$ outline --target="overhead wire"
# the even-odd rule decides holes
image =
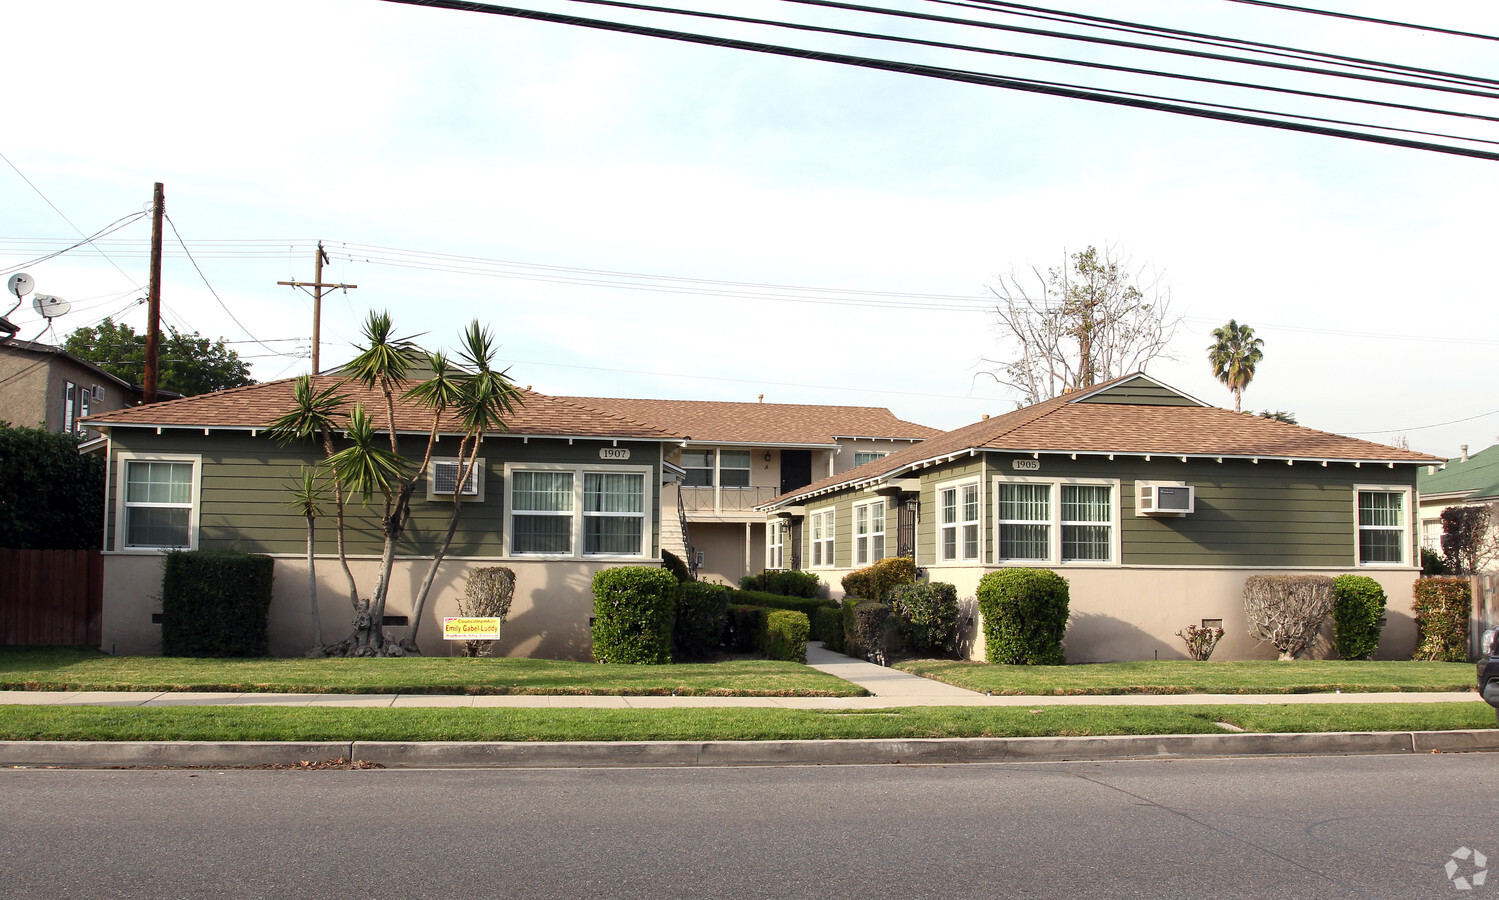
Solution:
[[[165,217],[180,245],[205,285],[224,311],[241,329],[254,342],[259,344],[265,349],[274,354],[280,355],[278,351],[262,342],[245,326],[222,299],[212,285],[186,245],[170,216]]]
[[[1266,0],[1227,0],[1241,4],[1350,20],[1473,39],[1492,41],[1499,41],[1499,36],[1419,24],[1323,9],[1306,7]]]

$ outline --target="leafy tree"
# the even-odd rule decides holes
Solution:
[[[1263,410],[1255,414],[1260,417],[1295,425],[1298,424],[1295,414],[1291,412],[1280,410],[1273,411],[1269,410]]]
[[[1453,576],[1470,576],[1482,570],[1499,556],[1499,549],[1491,525],[1493,521],[1493,507],[1488,505],[1447,507],[1440,515],[1443,531],[1441,538],[1442,551]]]
[[[1241,393],[1254,378],[1256,365],[1263,357],[1263,340],[1254,336],[1254,330],[1249,325],[1242,325],[1231,319],[1225,326],[1215,329],[1212,333],[1215,343],[1208,348],[1209,359],[1214,376],[1228,387],[1235,397],[1235,412],[1241,412]]]
[[[11,549],[97,549],[101,547],[104,504],[105,462],[97,455],[82,456],[78,451],[79,439],[73,434],[55,434],[36,427],[14,427],[0,420],[0,512],[0,547]]]
[[[1015,355],[1008,361],[982,359],[983,363],[999,363],[998,369],[980,373],[1022,393],[1026,403],[1034,403],[1144,368],[1157,357],[1170,358],[1168,347],[1182,319],[1169,315],[1169,293],[1158,292],[1152,284],[1141,290],[1127,271],[1129,263],[1108,247],[1102,252],[1093,246],[1069,256],[1061,267],[1049,269],[1045,275],[1033,267],[1034,285],[1012,273],[988,289],[1001,301],[995,311],[1003,339]]]
[[[160,389],[190,396],[254,384],[247,365],[234,350],[227,348],[223,340],[211,341],[195,332],[187,335],[169,326],[160,344],[158,367],[158,385]],[[64,340],[63,349],[76,356],[94,363],[113,375],[135,385],[143,384],[146,355],[146,335],[136,333],[130,325],[106,318],[99,326],[78,328]]]

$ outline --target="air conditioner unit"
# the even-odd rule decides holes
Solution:
[[[92,388],[92,395],[94,400],[101,403],[105,398],[105,391],[102,385],[94,385]]]
[[[453,461],[433,461],[431,465],[432,469],[432,478],[431,493],[451,496],[455,490],[460,472],[460,463]],[[479,492],[479,482],[480,466],[476,464],[470,471],[461,492],[465,496],[477,496]]]
[[[1184,483],[1137,482],[1137,491],[1136,516],[1181,516],[1193,513],[1195,509],[1195,488]]]

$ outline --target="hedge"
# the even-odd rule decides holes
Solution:
[[[819,608],[837,608],[838,602],[833,600],[796,597],[759,591],[736,590],[731,591],[729,603],[759,606],[770,608],[795,610],[804,613],[810,620]]]
[[[732,603],[727,607],[728,627],[728,642],[735,652],[746,653],[762,652],[764,648],[766,621],[770,610],[765,607]]]
[[[793,610],[777,609],[768,611],[765,622],[764,648],[767,658],[774,660],[782,660],[805,663],[810,624],[807,615]]]
[[[756,591],[785,596],[805,598],[815,598],[822,592],[823,584],[816,575],[804,572],[791,570],[763,570],[756,575],[746,576],[740,581],[740,589],[748,591]]]
[[[988,573],[980,580],[977,593],[978,605],[983,618],[986,641],[986,657],[990,663],[1041,665],[1063,665],[1065,661],[1062,643],[1069,614],[1069,593],[1067,581],[1050,570],[1025,568],[1010,568]]]
[[[898,556],[884,558],[870,566],[848,573],[841,581],[845,595],[858,598],[883,602],[887,600],[889,592],[898,585],[913,583],[916,579],[916,565],[910,557]]]
[[[80,455],[78,438],[70,434],[55,434],[38,427],[12,427],[0,421],[0,533],[0,549],[100,549],[104,511],[105,463],[100,455]]]
[[[946,583],[915,583],[896,586],[891,593],[891,605],[898,622],[905,649],[911,653],[919,655],[956,655],[958,643],[958,605],[955,585]]]
[[[1388,600],[1382,586],[1373,578],[1356,575],[1344,575],[1335,578],[1333,588],[1334,645],[1340,657],[1346,660],[1365,660],[1371,658],[1378,646],[1381,633],[1381,621]]]
[[[1444,577],[1418,578],[1413,586],[1414,600],[1412,608],[1417,628],[1417,646],[1414,659],[1463,662],[1468,660],[1469,620],[1471,609],[1471,585],[1467,578]]]
[[[274,561],[270,556],[226,551],[170,551],[163,556],[162,611],[163,654],[167,656],[206,657],[262,657],[268,655],[268,612],[272,597]]]
[[[830,651],[841,653],[845,651],[845,642],[841,608],[829,606],[817,609],[811,621],[812,631],[812,639],[823,642],[824,648]]]
[[[727,613],[730,591],[726,586],[688,580],[678,586],[676,611],[672,634],[674,652],[677,658],[701,658],[712,654],[723,642],[728,623]]]
[[[599,663],[665,664],[671,662],[671,641],[676,608],[677,580],[668,570],[658,567],[634,566],[600,570],[593,579],[594,596],[593,655]]]

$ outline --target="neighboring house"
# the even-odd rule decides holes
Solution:
[[[485,435],[476,476],[461,488],[467,500],[456,536],[425,609],[418,641],[426,654],[446,654],[439,618],[454,615],[469,570],[500,564],[515,570],[518,586],[498,652],[513,655],[587,659],[590,653],[591,579],[600,568],[626,564],[659,565],[661,490],[666,452],[675,452],[686,435],[639,422],[600,406],[526,391],[505,432]],[[322,449],[309,442],[282,448],[265,434],[266,427],[289,408],[293,382],[284,380],[93,416],[87,423],[107,435],[109,465],[106,498],[103,648],[118,653],[160,653],[161,552],[171,548],[236,550],[270,554],[277,559],[270,627],[273,654],[298,655],[313,644],[307,588],[305,520],[290,505],[289,486],[302,468],[322,460]],[[456,479],[457,429],[446,428],[425,486],[416,493],[406,534],[400,542],[386,612],[390,625],[404,625],[438,539],[447,526]],[[325,640],[339,640],[351,631],[347,584],[336,557],[333,501],[326,501],[317,528],[318,595]],[[381,549],[379,497],[367,507],[351,501],[347,537],[351,565],[364,597],[373,589]],[[420,459],[431,423],[430,412],[400,403],[396,423],[404,454]],[[378,424],[385,421],[383,397],[347,383],[340,390],[364,404]],[[319,389],[340,383],[336,376],[319,376]]]
[[[938,434],[935,429],[901,420],[885,408],[733,402],[572,397],[563,399],[606,408],[620,415],[688,436],[668,449],[666,460],[686,471],[680,486],[671,485],[662,493],[662,546],[686,560],[701,579],[737,584],[742,576],[797,563],[794,557],[767,559],[767,521],[756,507],[822,477],[833,476]],[[779,520],[773,520],[768,528],[780,546]]]
[[[1448,507],[1499,504],[1499,444],[1469,456],[1467,446],[1463,444],[1460,456],[1446,461],[1445,465],[1422,468],[1418,477],[1421,541],[1422,547],[1441,553],[1442,524],[1440,518],[1442,511]]]
[[[128,408],[140,402],[140,391],[94,364],[54,346],[18,340],[0,343],[0,421],[7,421],[16,426],[42,427],[51,432],[75,432],[87,438],[98,437],[97,432],[79,424],[87,416]]]
[[[1071,614],[1065,645],[1069,662],[1185,657],[1177,632],[1188,625],[1222,625],[1228,633],[1214,658],[1274,657],[1274,651],[1249,639],[1242,603],[1243,579],[1253,574],[1363,574],[1376,578],[1389,594],[1388,621],[1379,653],[1386,657],[1408,657],[1415,639],[1409,604],[1420,561],[1414,520],[1416,473],[1434,457],[1209,406],[1139,373],[963,427],[782,496],[761,508],[783,527],[771,531],[799,544],[801,569],[820,575],[837,597],[844,573],[914,546],[913,558],[933,581],[952,582],[968,604],[974,658],[984,656],[973,600],[981,576],[1007,566],[1045,567],[1058,572],[1070,582]],[[772,546],[772,558],[793,560],[792,547]]]

